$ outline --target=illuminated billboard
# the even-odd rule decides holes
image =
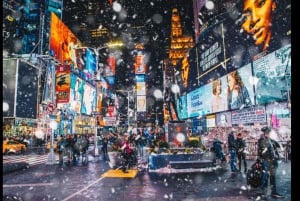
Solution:
[[[291,87],[291,45],[288,45],[275,51],[253,62],[253,70],[257,83],[255,83],[256,98],[257,104],[261,104],[278,101],[276,102],[282,101],[289,100],[290,96],[289,91],[290,93]]]
[[[187,107],[187,96],[183,96],[179,97],[176,101],[176,109],[178,116],[179,119],[182,120],[188,118]]]
[[[95,88],[94,88],[90,85],[86,83],[84,83],[83,88],[83,95],[81,109],[81,113],[89,115],[91,115],[93,110],[96,110],[96,101],[95,96],[96,98],[96,92]]]
[[[38,109],[37,105],[38,101],[38,80],[39,70],[34,66],[30,65],[26,62],[24,62],[20,60],[19,63],[17,77],[17,85],[16,102],[15,111],[16,117],[29,118],[33,118],[33,119],[37,118],[37,113]]]
[[[51,13],[50,31],[49,40],[50,55],[62,63],[65,64],[65,63],[74,65],[75,68],[76,66],[76,58],[75,49],[80,46],[81,46],[81,43],[77,38],[65,24],[53,13]]]
[[[69,65],[59,65],[57,66],[56,67],[56,77],[55,84],[56,98],[56,103],[69,103],[70,89],[70,67]]]
[[[201,116],[212,113],[236,109],[240,109],[254,105],[254,101],[253,78],[250,64],[243,67],[209,83],[192,91],[187,94],[187,101],[188,117],[194,117]]]
[[[15,98],[16,90],[16,76],[17,64],[18,60],[16,59],[3,59],[3,78],[2,76],[3,82],[3,117],[14,117]]]
[[[71,109],[75,111],[78,115],[81,111],[81,108],[82,100],[84,89],[84,81],[80,78],[77,76],[73,74],[71,74],[70,92],[70,101]]]

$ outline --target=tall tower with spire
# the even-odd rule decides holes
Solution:
[[[181,59],[185,57],[189,49],[193,47],[194,45],[193,37],[191,36],[184,36],[183,31],[179,13],[177,8],[173,8],[172,10],[171,25],[171,41],[169,54],[169,58],[171,65],[176,66],[177,62]]]
[[[173,7],[172,11],[171,22],[171,32],[170,41],[169,56],[164,62],[164,122],[166,123],[170,120],[178,120],[178,116],[175,109],[175,100],[174,93],[171,88],[174,82],[175,78],[175,67],[179,61],[186,61],[181,63],[187,63],[188,52],[194,45],[193,36],[188,36],[183,34],[183,29],[178,9]]]

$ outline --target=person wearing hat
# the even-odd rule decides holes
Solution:
[[[266,198],[268,183],[268,178],[270,179],[271,195],[271,197],[276,198],[283,198],[284,196],[278,193],[276,187],[276,173],[278,166],[278,157],[277,157],[275,144],[278,144],[275,140],[271,139],[270,136],[271,128],[269,127],[265,127],[260,130],[264,133],[258,141],[258,156],[262,163],[263,172],[262,176],[261,185],[261,196],[262,198]]]

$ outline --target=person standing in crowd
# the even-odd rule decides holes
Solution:
[[[103,135],[102,142],[102,148],[103,156],[103,160],[107,162],[109,161],[108,152],[108,141],[109,141],[107,136],[105,135]]]
[[[216,155],[216,159],[217,158],[221,160],[221,162],[226,162],[226,159],[222,149],[222,146],[223,142],[218,139],[218,134],[215,134],[215,136],[213,142],[213,151],[214,151]]]
[[[267,193],[268,181],[270,178],[271,196],[271,197],[276,198],[281,198],[285,197],[277,192],[276,183],[276,173],[278,166],[278,155],[276,152],[276,144],[278,144],[279,143],[272,139],[270,137],[271,128],[267,127],[265,127],[260,130],[264,133],[258,141],[258,157],[262,164],[263,174],[262,173],[261,188],[261,196],[262,198],[266,198]]]
[[[126,133],[124,134],[124,138],[120,145],[122,150],[123,159],[124,159],[122,166],[122,170],[124,173],[128,173],[128,171],[127,170],[130,163],[131,156],[133,152],[133,151],[130,146],[129,135],[130,134]]]
[[[247,165],[245,149],[246,149],[246,142],[243,138],[242,133],[238,133],[237,136],[236,142],[237,150],[238,166],[238,170],[241,171],[241,166],[243,162],[244,168],[244,173],[247,173]]]
[[[213,94],[210,107],[211,107],[211,111],[212,113],[216,112],[223,111],[227,110],[227,102],[226,98],[222,96],[222,83],[221,79],[217,79],[213,81],[212,86],[212,92]]]
[[[65,141],[63,136],[61,135],[60,135],[57,141],[57,148],[59,156],[59,164],[60,166],[63,165],[63,155],[65,154],[63,154],[65,147],[65,143],[64,143]]]
[[[229,131],[228,138],[228,149],[230,157],[230,167],[232,172],[238,172],[238,170],[236,166],[236,139],[235,139],[233,131],[231,131],[230,133]]]
[[[237,70],[228,74],[227,79],[228,84],[227,91],[228,109],[232,110],[233,109],[239,109],[243,107],[251,106],[252,104],[252,102],[249,93],[240,76]]]

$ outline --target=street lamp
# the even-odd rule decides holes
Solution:
[[[52,119],[50,122],[51,133],[50,140],[50,151],[48,155],[47,165],[48,164],[52,165],[55,164],[55,157],[53,143],[54,145],[54,130],[57,129],[57,123],[55,119]],[[54,115],[53,117],[55,117]]]
[[[95,109],[93,115],[94,113],[94,124],[95,128],[94,137],[94,156],[99,156],[99,152],[97,142],[97,132],[98,128],[97,121],[97,115],[99,115],[98,110],[97,112],[97,108],[98,92],[98,86],[96,86],[96,94]],[[97,59],[99,62],[99,50],[106,48],[112,48],[125,46],[123,42],[111,42],[104,45],[105,46],[94,48],[96,49]],[[104,70],[102,69],[98,69],[95,73],[97,74],[93,80],[96,84],[101,81],[101,70]]]
[[[151,114],[155,114],[155,124],[157,128],[159,122],[158,119],[158,114],[163,114],[161,112],[157,112],[158,108],[156,106],[155,111],[155,113],[151,113]]]
[[[128,129],[130,125],[130,120],[129,116],[130,110],[129,111],[130,107],[129,108],[130,104],[130,101],[129,96],[130,98],[130,93],[134,91],[132,90],[116,90],[116,92],[126,92],[127,94],[127,119]]]

